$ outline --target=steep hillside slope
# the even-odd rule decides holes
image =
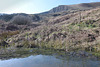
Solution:
[[[58,49],[69,51],[74,50],[74,51],[77,50],[84,50],[88,51],[99,52],[100,50],[100,8],[96,8],[94,9],[93,9],[85,11],[81,11],[73,13],[68,14],[66,15],[54,17],[50,19],[49,19],[48,23],[45,24],[37,27],[35,28],[33,28],[29,31],[25,31],[17,35],[11,36],[13,37],[8,38],[6,42],[10,44],[10,45],[14,45],[16,47],[41,47],[45,48],[43,47]]]

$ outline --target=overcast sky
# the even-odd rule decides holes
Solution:
[[[0,0],[0,13],[9,13],[7,14],[12,13],[26,13],[31,14],[38,13],[50,10],[51,9],[54,7],[58,6],[59,5],[67,5],[74,4],[83,3],[96,2],[100,2],[100,0]]]

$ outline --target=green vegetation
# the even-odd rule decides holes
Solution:
[[[52,40],[48,42],[42,42],[38,45],[40,45],[40,47],[44,48],[48,48],[51,49],[49,48],[53,49],[64,50],[66,49],[66,48],[65,44],[62,44],[61,40],[57,40],[53,41]]]
[[[72,23],[68,26],[69,28],[69,30],[73,31],[74,30],[78,31],[85,28],[91,28],[89,29],[94,28],[95,28],[99,26],[99,25],[95,23],[97,21],[91,20],[86,20],[88,21],[84,21],[79,23]],[[79,28],[80,28],[80,29],[79,30]]]
[[[88,21],[78,23],[77,25],[83,28],[86,27],[90,28],[94,28],[98,26],[96,25],[94,20],[86,20]]]
[[[92,54],[99,58],[100,56],[100,52],[92,52]]]
[[[4,32],[0,34],[0,39],[4,39],[11,36],[18,34],[19,34],[19,31],[7,31],[9,32]]]
[[[0,47],[3,48],[1,47],[6,47],[10,46],[6,41],[8,37],[12,37],[11,36],[19,34],[19,31],[7,31],[9,32],[4,32],[0,34]]]

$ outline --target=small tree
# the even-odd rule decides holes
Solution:
[[[26,25],[31,23],[32,22],[32,18],[28,16],[16,15],[18,16],[13,17],[13,19],[11,21],[12,23],[20,25]]]

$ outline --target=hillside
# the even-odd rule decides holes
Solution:
[[[12,44],[17,47],[25,47],[23,46],[32,47],[46,47],[51,48],[64,50],[68,51],[75,50],[79,50],[96,51],[100,51],[100,43],[99,45],[100,41],[99,42],[100,38],[100,26],[99,28],[100,24],[100,16],[99,18],[100,14],[100,8],[95,8],[95,9],[84,11],[76,12],[77,13],[72,13],[67,15],[55,17],[56,18],[49,19],[49,22],[46,24],[44,24],[35,28],[31,28],[31,30],[27,30],[21,33],[21,32],[17,35],[15,35],[7,39],[7,43]],[[81,21],[80,18],[80,12],[81,12]]]
[[[26,14],[23,16],[24,15],[18,15],[19,20],[18,18],[16,21],[19,23],[18,21],[21,20],[20,23],[25,23],[27,18],[31,18],[31,23],[23,24],[15,24],[15,20],[14,22],[11,22],[15,19],[14,18],[10,21],[6,22],[1,20],[0,23],[0,46],[7,46],[5,47],[11,46],[15,48],[27,47],[28,48],[50,48],[59,50],[63,50],[68,52],[69,51],[77,51],[81,50],[93,52],[97,53],[100,57],[100,54],[98,52],[100,53],[100,11],[99,3],[92,3],[88,5],[84,4],[83,4],[74,5],[76,8],[76,6],[79,7],[79,5],[82,7],[87,7],[85,8],[93,7],[93,9],[78,11],[72,11],[68,12],[68,11],[61,12],[57,11],[58,13],[34,15],[30,15]],[[36,21],[35,21],[34,22],[32,17],[36,17],[35,18]],[[23,20],[21,19],[20,18],[24,18]],[[72,5],[69,7],[73,7]],[[38,19],[40,20],[36,20],[36,19],[40,18]],[[30,23],[30,19],[28,19],[29,21]],[[94,5],[95,4],[97,5]]]
[[[100,7],[100,2],[96,2],[94,3],[85,3],[73,5],[61,5],[52,9],[49,11],[43,13],[43,14],[54,13],[59,12],[68,11],[77,10],[77,11],[81,10],[85,10],[92,9],[98,7]]]
[[[59,5],[59,6],[52,9],[46,12],[41,13],[37,14],[27,14],[23,13],[9,14],[2,14],[0,15],[0,19],[8,22],[9,21],[15,16],[18,15],[29,16],[33,18],[33,22],[48,22],[49,19],[53,17],[66,15],[67,14],[74,13],[75,12],[87,10],[97,8],[95,7],[100,7],[100,2],[97,2],[93,3],[86,3],[71,5]]]

